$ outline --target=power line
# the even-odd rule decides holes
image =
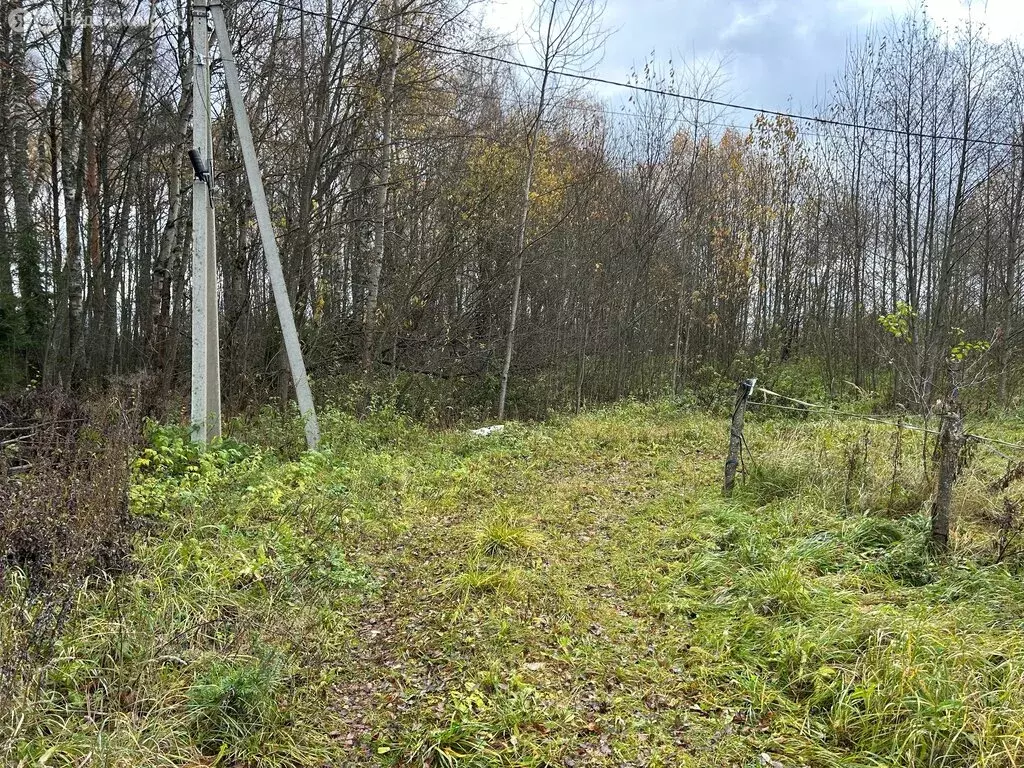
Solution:
[[[703,105],[769,115],[824,125],[854,129],[924,140],[939,140],[1024,150],[1024,144],[988,139],[898,129],[769,109],[680,93],[634,83],[622,82],[598,76],[556,69],[550,69],[479,51],[474,51],[379,28],[367,23],[342,18],[319,11],[292,5],[281,0],[263,0],[284,9],[325,19],[363,31],[382,35],[412,43],[442,52],[471,57],[551,76],[564,77],[594,84],[613,86],[643,93],[679,99]]]
[[[637,118],[643,117],[642,113],[614,109],[594,104],[572,102],[560,103],[558,109],[596,114]],[[699,125],[715,128],[731,129],[741,131],[749,130],[750,126],[734,123],[709,120],[710,121],[700,121]],[[503,101],[500,95],[485,93],[474,94],[477,99],[499,103]],[[666,120],[673,125],[683,122],[693,125],[694,120],[676,115]],[[370,78],[354,76],[346,79],[350,82],[358,82],[365,85],[376,83]],[[298,8],[273,0],[264,0],[285,9],[298,10]],[[825,134],[805,131],[800,135],[818,138],[823,138]],[[431,90],[438,95],[452,95],[452,91],[436,88]],[[416,114],[427,117],[439,117],[439,114],[424,112]],[[326,14],[309,11],[303,11],[325,18]],[[465,138],[486,138],[482,136],[468,136]],[[220,60],[224,60],[226,55],[221,51]],[[332,16],[333,21],[344,21]],[[391,34],[382,30],[382,34]],[[424,42],[425,46],[432,43]]]

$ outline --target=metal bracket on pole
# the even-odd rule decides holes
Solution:
[[[222,5],[220,0],[209,0],[209,9],[213,20],[215,37],[220,48],[229,98],[234,115],[240,145],[270,279],[298,404],[305,423],[306,442],[310,450],[315,450],[320,438],[318,422],[300,345],[263,184],[252,134],[247,115]]]

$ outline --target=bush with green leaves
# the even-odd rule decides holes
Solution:
[[[186,480],[197,480],[215,473],[227,466],[247,458],[252,452],[250,448],[230,438],[219,438],[208,444],[192,440],[188,426],[165,425],[152,421],[147,421],[144,428],[145,445],[133,464],[133,468],[140,477],[180,478]]]

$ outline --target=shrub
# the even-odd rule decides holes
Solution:
[[[27,393],[0,403],[0,442],[4,443],[0,458],[0,582],[4,590],[4,610],[0,615],[0,698],[13,697],[18,690],[42,681],[55,643],[75,608],[77,595],[89,578],[125,568],[132,524],[127,501],[129,455],[133,449],[135,426],[131,411],[114,402],[86,405],[56,392]]]
[[[198,478],[204,475],[212,474],[230,464],[249,456],[250,450],[244,445],[229,438],[221,438],[208,445],[192,441],[188,426],[164,425],[147,420],[144,431],[147,444],[134,461],[133,467],[139,476],[173,477],[178,478]]]
[[[690,385],[696,405],[702,409],[714,412],[726,412],[731,407],[737,386],[736,382],[724,376],[712,365],[705,363],[692,374]]]

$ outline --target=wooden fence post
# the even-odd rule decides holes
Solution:
[[[942,417],[942,424],[939,437],[939,469],[936,495],[931,508],[931,545],[937,552],[948,549],[950,525],[950,513],[953,489],[960,470],[960,454],[965,441],[962,417],[958,409],[953,409]]]
[[[745,412],[747,402],[756,385],[756,378],[751,378],[740,383],[737,390],[736,402],[732,416],[730,431],[729,451],[725,466],[725,475],[723,493],[727,496],[731,495],[740,461],[743,445],[743,432]]]

